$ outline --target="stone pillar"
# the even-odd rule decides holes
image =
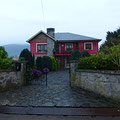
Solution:
[[[25,85],[26,83],[26,71],[27,67],[26,69],[26,63],[28,62],[21,62],[21,81],[22,85]]]
[[[74,87],[74,83],[76,82],[74,82],[76,79],[76,70],[78,66],[78,61],[70,61],[70,75],[69,73],[70,77],[70,86],[73,87]]]

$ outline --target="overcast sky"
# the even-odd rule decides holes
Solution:
[[[44,22],[42,9],[41,0],[4,0],[0,0],[0,45],[11,44],[19,43],[21,44],[25,44],[27,39],[28,39],[35,34],[41,30],[44,30],[46,33],[46,28],[50,27],[54,27],[56,32],[70,32],[74,33],[102,39],[104,41],[106,36],[106,32],[109,31],[113,31],[120,27],[120,0],[42,0],[43,1],[44,15],[45,21],[45,25],[44,27]]]

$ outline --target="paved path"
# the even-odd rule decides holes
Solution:
[[[76,88],[72,89],[71,90],[69,83],[70,85],[69,78],[69,74],[68,70],[64,70],[64,71],[53,72],[48,74],[48,86],[45,86],[45,85],[44,81],[43,84],[40,82],[33,82],[33,85],[23,87],[23,88],[18,89],[5,92],[0,92],[0,105],[20,106],[56,106],[61,107],[59,106],[72,107],[116,107],[118,106],[109,102],[111,101],[107,100],[106,100],[92,93],[84,91],[84,90]],[[41,81],[41,80],[42,79],[38,80]]]
[[[16,115],[4,114],[0,114],[0,120],[120,120],[120,117],[119,116],[113,117],[108,117],[100,116],[102,117],[98,116],[96,117],[86,116],[55,116],[41,115],[43,116],[35,115]]]

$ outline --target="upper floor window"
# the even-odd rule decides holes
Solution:
[[[72,44],[66,44],[66,50],[72,50],[73,46]]]
[[[84,45],[84,49],[87,50],[92,50],[93,48],[93,43],[85,43]]]
[[[47,52],[47,44],[37,44],[37,52]]]

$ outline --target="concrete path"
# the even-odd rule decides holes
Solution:
[[[41,115],[43,116],[35,115],[14,115],[4,114],[0,114],[0,120],[120,120],[120,117],[119,116],[113,117],[109,117],[99,116],[95,117],[87,116],[55,116]]]
[[[32,83],[33,85],[23,87],[23,88],[18,89],[5,92],[0,92],[0,105],[21,106],[54,106],[61,107],[59,106],[66,107],[118,107],[118,105],[114,104],[108,100],[106,100],[97,95],[83,90],[78,88],[73,88],[72,90],[70,86],[69,75],[69,71],[67,70],[65,70],[63,71],[52,72],[48,74],[48,86],[45,86],[45,78],[41,78],[37,81],[35,81]]]

